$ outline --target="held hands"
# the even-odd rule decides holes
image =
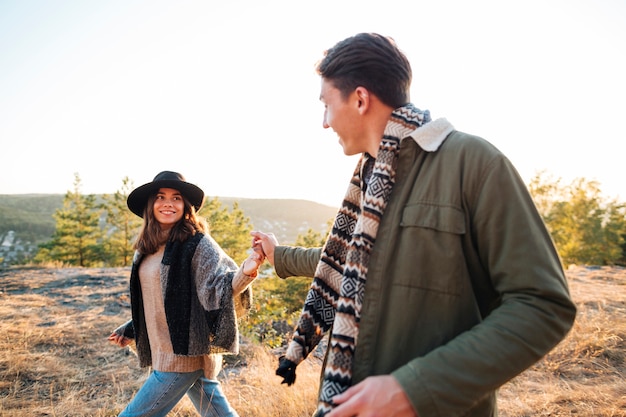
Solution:
[[[274,234],[270,233],[265,233],[257,231],[254,231],[250,233],[253,237],[252,242],[252,247],[255,249],[259,248],[273,267],[274,265],[274,251],[275,247],[279,244]]]
[[[369,377],[341,394],[333,398],[333,402],[338,406],[330,412],[326,417],[374,417],[383,415],[389,417],[419,417],[409,400],[401,386],[393,376],[389,375],[376,376]]]
[[[251,253],[241,266],[239,271],[233,279],[232,283],[233,295],[241,294],[255,278],[256,279],[258,273],[258,269],[263,262],[265,257],[261,249],[253,247]]]
[[[265,259],[265,255],[262,250],[260,246],[256,248],[253,244],[252,252],[244,262],[243,265],[243,270],[242,268],[244,274],[252,277],[256,277],[258,269]]]

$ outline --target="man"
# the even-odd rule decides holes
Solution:
[[[497,416],[496,389],[540,359],[566,336],[576,315],[558,255],[525,185],[508,159],[486,140],[457,131],[445,118],[431,121],[429,112],[419,110],[410,103],[409,90],[412,76],[410,64],[393,40],[379,35],[363,33],[342,41],[326,52],[317,69],[322,81],[320,98],[325,106],[323,126],[333,128],[346,155],[362,154],[324,248],[309,249],[281,246],[271,234],[253,232],[253,245],[260,245],[279,276],[314,276],[294,337],[276,373],[289,385],[295,381],[295,367],[309,354],[327,331],[330,336],[316,416],[334,417],[371,416]]]

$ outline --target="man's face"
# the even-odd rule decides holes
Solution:
[[[332,81],[322,78],[320,100],[325,106],[323,124],[324,128],[332,128],[339,137],[339,142],[343,149],[345,155],[354,155],[364,152],[361,133],[362,125],[359,115],[358,99],[353,91],[349,96],[344,99],[341,94],[340,90],[335,87]]]

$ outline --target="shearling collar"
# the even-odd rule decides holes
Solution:
[[[436,151],[446,138],[454,129],[453,125],[444,118],[439,118],[423,125],[411,133],[410,137],[412,137],[419,146],[426,151],[431,152]]]

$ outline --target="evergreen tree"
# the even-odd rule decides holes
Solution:
[[[578,178],[568,186],[560,186],[558,181],[547,180],[539,173],[531,182],[529,188],[549,230],[564,264],[612,265],[624,261],[624,238],[626,234],[626,216],[625,206],[616,201],[603,198],[597,182]]]
[[[611,258],[605,263],[626,266],[626,205],[613,200],[608,206],[607,211],[607,220],[605,228],[607,237],[608,244],[611,249]]]
[[[296,239],[295,246],[308,247],[320,247],[324,245],[328,232],[323,234],[311,228],[310,227],[304,235],[299,234]],[[328,224],[329,230],[332,225],[332,220]]]
[[[238,203],[233,203],[232,211],[222,205],[219,199],[216,197],[206,202],[200,211],[199,215],[206,218],[209,225],[210,234],[225,251],[225,252],[239,264],[247,257],[251,246],[251,238],[250,234],[252,227],[250,220],[239,207]]]
[[[56,228],[51,240],[41,245],[35,260],[41,262],[54,261],[73,266],[90,267],[103,265],[104,252],[101,242],[102,234],[100,223],[100,211],[96,203],[96,198],[93,194],[85,196],[81,194],[81,181],[79,176],[76,172],[73,191],[68,191],[65,196],[62,208],[56,210],[53,216],[56,221]]]
[[[537,172],[528,185],[529,191],[538,210],[541,216],[545,221],[551,211],[556,203],[565,199],[566,197],[564,190],[566,189],[561,184],[561,179],[556,179],[544,170],[544,171]]]
[[[132,182],[128,177],[124,177],[122,181],[122,187],[112,195],[107,194],[103,195],[103,208],[106,214],[105,237],[103,243],[106,254],[107,264],[111,266],[128,266],[132,263],[132,259],[134,251],[133,247],[133,243],[142,225],[142,219],[130,211],[127,206],[127,200],[128,196],[134,187]]]

